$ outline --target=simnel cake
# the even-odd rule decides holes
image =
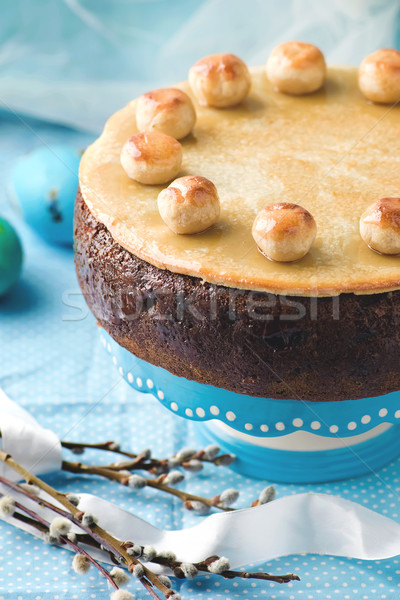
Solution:
[[[75,214],[76,268],[80,285],[97,322],[122,346],[140,358],[184,378],[256,397],[316,401],[345,400],[379,396],[399,389],[400,351],[400,52],[389,49],[378,50],[364,59],[359,68],[326,66],[322,52],[310,43],[288,42],[273,49],[265,67],[248,68],[242,60],[230,53],[207,56],[191,67],[188,82],[146,93],[129,103],[109,119],[101,136],[86,150],[82,158]]]

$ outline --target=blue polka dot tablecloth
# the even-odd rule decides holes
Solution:
[[[150,446],[158,457],[171,455],[182,446],[196,446],[194,425],[171,414],[151,396],[135,393],[122,379],[100,342],[98,329],[81,296],[75,276],[71,250],[47,246],[15,217],[14,222],[22,237],[25,253],[25,264],[22,279],[10,294],[0,300],[0,385],[8,395],[30,411],[43,426],[53,429],[63,439],[92,442],[116,439],[128,450],[137,451]],[[306,600],[379,600],[400,598],[400,559],[370,562],[325,556],[306,555],[281,558],[253,568],[277,573],[293,572],[301,576],[301,581],[283,585],[241,580],[227,581],[212,575],[177,584],[185,600],[259,600],[263,599]],[[94,570],[85,576],[76,576],[71,567],[71,553],[48,545],[0,521],[0,600],[101,600],[109,598],[109,592],[103,579]],[[184,510],[179,501],[149,489],[137,492],[99,479],[65,474],[48,477],[49,483],[63,490],[90,492],[104,497],[160,527],[170,529],[188,527],[200,518]],[[313,490],[352,500],[399,521],[400,459],[377,473],[353,480],[321,485],[276,485],[278,496]],[[90,141],[83,134],[37,122],[30,122],[30,132],[17,118],[0,117],[2,130],[0,141],[0,171],[4,182],[16,156],[41,144],[37,135],[49,145],[63,142],[83,146]],[[206,467],[199,475],[188,474],[183,485],[195,493],[211,496],[228,487],[239,487],[241,494],[237,506],[247,507],[266,483],[249,479],[226,469]],[[11,216],[3,185],[0,192],[0,213]],[[133,582],[130,588],[137,599],[146,598],[145,592]],[[88,462],[99,455],[89,451],[84,457]]]

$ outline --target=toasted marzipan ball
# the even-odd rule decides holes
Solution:
[[[305,209],[298,205],[290,203],[277,203],[263,208],[257,215],[252,228],[252,235],[258,247],[267,258],[280,262],[288,262],[300,259],[306,255],[315,239],[317,227],[313,216]]]
[[[400,52],[394,49],[381,49],[365,57],[359,67],[358,76],[359,86],[362,93],[368,100],[377,103],[391,104],[400,100]]]
[[[184,92],[178,89],[172,88],[164,88],[151,91],[142,95],[137,99],[136,108],[136,116],[137,126],[140,131],[150,131],[154,130],[159,131],[177,139],[180,139],[188,135],[193,129],[196,119],[196,113],[192,102],[189,96]]]
[[[218,220],[220,212],[220,205],[218,193],[214,184],[209,180],[201,176],[186,176],[177,179],[170,184],[170,186],[161,191],[158,197],[158,208],[161,216],[164,221],[172,231],[178,234],[192,234],[201,232],[207,229],[211,226]]]
[[[154,131],[150,132],[142,132],[134,135],[127,140],[122,149],[120,158],[122,166],[129,177],[143,184],[161,184],[172,180],[178,173],[180,169],[182,160],[182,148],[179,142],[175,139],[161,132]]]
[[[324,56],[320,50],[314,44],[292,41],[283,43],[273,49],[268,59],[266,66],[267,77],[275,88],[279,91],[287,94],[300,95],[311,93],[321,88],[324,83],[326,72],[326,66]]]
[[[251,81],[250,75],[246,64],[239,58],[232,54],[214,54],[201,59],[190,68],[189,73],[189,82],[196,98],[200,105],[221,108],[234,106],[241,102],[247,95],[250,89]]]
[[[372,249],[383,254],[400,254],[400,198],[383,198],[370,205],[362,215],[360,219],[360,234],[365,243]]]

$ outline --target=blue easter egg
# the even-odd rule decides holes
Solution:
[[[19,277],[21,270],[23,253],[21,243],[17,234],[13,227],[4,219],[0,217],[0,297],[4,294],[15,284]]]
[[[11,183],[25,220],[34,230],[48,242],[64,245],[72,245],[73,237],[73,221],[74,203],[78,185],[78,173],[81,154],[74,148],[59,145],[51,148],[43,146],[22,157],[13,168],[11,176]]]

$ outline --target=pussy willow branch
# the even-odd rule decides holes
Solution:
[[[70,520],[108,549],[126,564],[131,573],[135,566],[139,564],[143,566],[144,577],[140,579],[142,585],[145,578],[167,598],[175,593],[163,584],[156,575],[138,560],[134,557],[129,555],[121,542],[112,536],[98,525],[94,524],[90,527],[85,527],[81,521],[83,515],[81,511],[70,502],[64,494],[58,491],[31,473],[4,451],[0,450],[0,460],[10,467],[24,478],[26,482],[36,485],[36,486],[62,505],[66,510],[60,509],[42,498],[37,497],[24,490],[24,493],[32,500],[37,503],[47,507]],[[0,481],[15,489],[15,485],[9,483],[6,479],[1,477]]]
[[[16,509],[27,514],[23,514],[16,512],[12,515],[13,518],[21,522],[28,524],[39,531],[44,534],[50,534],[50,524],[38,514],[16,501],[15,504]],[[59,539],[62,544],[68,545],[76,552],[86,557],[99,571],[109,582],[112,587],[119,589],[109,572],[97,561],[82,548],[80,547],[67,537],[61,535]],[[20,491],[19,485],[14,487]]]
[[[50,527],[48,522],[41,518],[38,514],[23,506],[22,504],[15,502],[16,508],[27,513],[28,517],[22,514],[16,513],[13,514],[13,518],[28,524],[40,531],[41,533],[50,534]],[[61,543],[68,545],[78,554],[85,556],[89,561],[106,579],[114,589],[120,589],[109,572],[105,568],[80,546],[68,538],[61,535],[59,539]],[[86,534],[81,535],[77,534],[80,543],[84,543],[101,550],[101,545]],[[147,581],[142,578],[141,583],[154,599],[161,600]],[[120,565],[119,561],[114,559],[114,563]],[[110,558],[114,558],[114,555],[110,554]]]
[[[47,508],[68,519],[84,532],[75,545],[81,553],[85,552],[78,545],[81,541],[85,544],[88,537],[101,547],[107,550],[121,562],[125,563],[131,573],[136,565],[141,565],[144,574],[139,580],[153,598],[160,600],[153,587],[157,588],[167,599],[176,593],[173,590],[163,584],[156,574],[146,567],[135,557],[128,552],[129,548],[133,546],[133,542],[122,542],[94,523],[89,527],[82,523],[83,512],[68,500],[66,495],[56,490],[31,473],[9,455],[0,450],[0,459],[24,478],[26,482],[35,485],[63,506],[63,508],[54,505],[46,499],[38,497],[26,489],[10,481],[4,477],[0,477],[0,481],[10,489],[19,492],[39,505]],[[273,581],[277,583],[286,583],[290,581],[299,580],[299,576],[292,574],[276,576],[265,573],[255,573],[231,571],[229,568],[216,573],[229,579],[238,577],[248,579],[259,579]],[[151,562],[169,567],[177,577],[184,577],[183,563],[173,558],[168,558],[156,555]],[[210,572],[209,566],[215,561],[220,559],[216,556],[212,556],[193,565],[198,571]],[[26,509],[30,517],[38,516],[38,529],[43,530],[40,526],[47,523],[30,509]],[[64,543],[75,544],[66,537],[61,539]],[[18,503],[18,507],[25,509],[22,504]]]
[[[78,554],[85,556],[99,571],[102,575],[106,578],[110,585],[116,589],[119,589],[114,580],[108,571],[97,561],[88,553],[83,549],[72,541],[65,537],[60,537],[61,541],[67,544]]]
[[[145,576],[139,579],[141,583],[151,594],[156,600],[161,600],[157,594],[149,587],[149,582],[160,590],[167,599],[173,592],[159,581],[157,576],[143,565],[139,560],[127,554],[120,541],[113,537],[100,527],[96,525],[89,527],[85,527],[81,522],[79,518],[83,513],[70,503],[64,494],[56,490],[35,476],[25,469],[11,457],[0,450],[0,459],[13,469],[20,473],[27,483],[32,483],[55,499],[67,508],[72,507],[70,513],[56,506],[44,499],[34,495],[15,484],[0,476],[0,482],[12,489],[17,490],[22,493],[35,502],[70,520],[84,531],[97,542],[99,547],[104,547],[115,556],[123,560],[131,573],[135,564],[140,564],[143,568]]]
[[[31,526],[36,529],[41,533],[48,533],[48,527],[35,519],[26,515],[15,512],[12,518]],[[16,507],[21,510],[24,510],[24,507],[18,503],[16,503]]]
[[[65,441],[61,441],[62,447],[74,451],[79,450],[83,453],[87,449],[93,449],[113,452],[132,459],[132,462],[120,467],[113,465],[113,468],[133,469],[138,468],[144,470],[161,472],[168,472],[169,468],[169,458],[158,459],[152,457],[147,459],[139,454],[126,451],[121,449],[119,445],[113,441],[109,441],[101,443],[80,443]],[[202,462],[214,464],[216,466],[221,466],[225,464],[225,460],[229,460],[233,458],[230,454],[220,454],[212,458],[208,458],[204,450],[199,450],[191,457]],[[185,467],[186,461],[182,460],[179,466]]]
[[[281,584],[290,582],[291,581],[300,581],[300,577],[294,574],[274,575],[264,572],[247,572],[227,570],[220,573],[221,576],[228,579],[240,578],[247,579],[255,579],[271,581]],[[160,557],[156,557],[153,562],[169,567],[179,579],[183,576],[178,572],[183,562],[167,559]],[[208,566],[215,560],[219,558],[218,556],[211,556],[201,562],[193,563],[196,568],[200,571],[209,573]]]
[[[296,574],[273,575],[265,572],[246,572],[227,570],[219,573],[219,575],[227,579],[241,578],[246,579],[254,579],[270,581],[280,584],[301,580]],[[23,511],[28,513],[32,518],[27,517],[15,513],[12,517],[36,527],[40,532],[49,533],[49,523],[31,510],[16,501],[15,506]],[[64,536],[60,537],[61,542],[69,545],[78,553],[82,554],[87,557],[94,566],[109,580],[111,579],[110,583],[116,587],[115,583],[108,571],[104,568],[84,550],[77,545],[80,543],[88,543],[87,536],[81,536],[77,534],[78,540],[76,544]],[[168,567],[177,578],[184,578],[181,567],[183,563],[177,560],[160,556],[156,556],[150,562]],[[214,560],[218,560],[219,556],[211,556],[204,560],[193,564],[199,572],[209,573],[208,567]],[[132,546],[130,542],[121,544],[126,548]],[[15,485],[11,486],[24,493],[22,489]],[[99,544],[95,542],[94,547],[100,548]],[[34,519],[37,519],[38,523]]]
[[[217,504],[218,497],[210,498],[200,496],[174,488],[164,484],[159,479],[145,478],[146,485],[179,498],[185,504],[192,501],[199,502],[226,512],[235,510],[234,508],[221,506],[220,504]],[[80,474],[92,474],[107,478],[112,481],[116,481],[123,485],[127,486],[129,478],[121,472],[105,467],[88,465],[81,462],[76,462],[62,461],[62,469],[65,471]]]

